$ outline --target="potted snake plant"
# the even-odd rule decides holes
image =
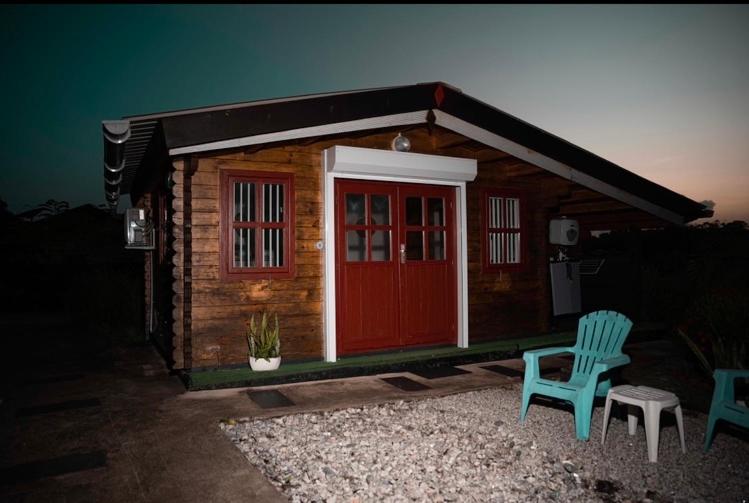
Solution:
[[[274,370],[278,368],[281,362],[278,317],[274,314],[274,323],[273,327],[270,326],[268,313],[263,311],[259,325],[255,322],[255,313],[247,323],[247,331],[246,335],[249,349],[249,363],[253,371],[263,371]]]

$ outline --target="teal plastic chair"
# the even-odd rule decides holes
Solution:
[[[588,441],[593,404],[595,396],[605,397],[611,386],[610,380],[606,377],[601,381],[601,376],[612,369],[630,363],[630,358],[621,352],[621,348],[631,329],[633,323],[623,314],[612,311],[595,311],[579,319],[577,340],[574,347],[562,347],[542,349],[524,352],[525,370],[520,417],[520,421],[524,422],[532,396],[537,394],[571,402],[574,407],[574,411],[577,439]],[[575,356],[571,376],[568,382],[561,382],[541,378],[539,360],[543,357],[573,352]]]
[[[716,369],[713,374],[715,385],[708,420],[705,438],[704,451],[706,452],[710,449],[714,436],[714,430],[718,420],[722,420],[727,421],[745,428],[749,428],[749,407],[738,404],[735,400],[734,381],[739,378],[749,378],[749,370]]]

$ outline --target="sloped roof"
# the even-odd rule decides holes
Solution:
[[[275,141],[279,138],[296,138],[350,130],[373,128],[373,119],[382,118],[382,125],[389,124],[388,119],[424,123],[446,117],[494,137],[519,145],[612,188],[612,192],[623,191],[678,216],[685,222],[713,215],[712,211],[701,204],[631,172],[586,150],[468,95],[445,83],[435,82],[413,85],[291,97],[126,117],[130,124],[131,136],[125,144],[125,165],[120,191],[124,193],[140,192],[139,182],[156,158]]]

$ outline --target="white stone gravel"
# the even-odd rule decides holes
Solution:
[[[648,464],[644,430],[641,424],[635,437],[627,435],[626,416],[611,418],[605,447],[601,447],[602,406],[595,408],[589,442],[576,441],[571,411],[535,403],[531,405],[525,425],[518,424],[520,385],[428,399],[405,401],[320,413],[305,413],[269,419],[221,422],[221,427],[251,462],[293,501],[359,502],[444,501],[516,502],[537,501],[749,501],[749,443],[728,434],[718,434],[709,454],[701,453],[706,416],[685,414],[687,454],[681,454],[676,428],[668,413],[663,413],[658,464]]]

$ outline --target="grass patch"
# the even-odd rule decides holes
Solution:
[[[249,367],[195,371],[183,375],[186,387],[190,390],[196,390],[265,385],[376,374],[381,373],[407,371],[409,367],[421,366],[456,365],[507,358],[525,350],[549,346],[572,345],[576,339],[576,331],[569,331],[516,339],[475,343],[465,349],[452,346],[342,357],[335,362],[316,361],[283,363],[276,371],[253,372]],[[654,330],[651,326],[632,331],[642,333]]]

